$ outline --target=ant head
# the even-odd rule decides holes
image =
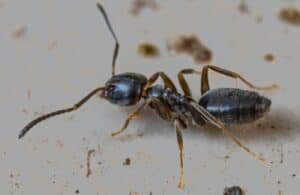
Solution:
[[[109,101],[110,103],[115,104],[122,106],[128,106],[137,104],[140,100],[141,99],[144,88],[147,83],[147,78],[143,75],[135,73],[122,73],[124,74],[119,74],[114,76],[106,82],[104,89],[100,96],[105,99]]]

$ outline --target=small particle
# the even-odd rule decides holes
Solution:
[[[90,167],[90,158],[92,154],[96,152],[96,150],[92,149],[90,150],[88,150],[87,157],[87,171],[86,176],[87,178],[91,175],[92,171]]]
[[[278,179],[277,184],[280,185],[281,183],[280,179],[279,181]]]
[[[231,158],[229,157],[231,156],[227,155],[223,157],[226,159],[224,160],[227,160]]]
[[[97,164],[100,165],[103,163],[100,161],[98,161]]]
[[[21,110],[24,114],[28,114],[28,113],[27,109],[24,108]]]
[[[17,182],[15,183],[15,187],[19,189],[21,185],[21,183]]]
[[[48,46],[48,50],[50,51],[56,48],[57,46],[57,42],[58,41],[54,40],[50,42]]]
[[[12,174],[10,174],[10,178],[14,178],[14,175]]]
[[[224,190],[223,195],[242,195],[244,194],[242,189],[238,186],[234,186],[230,187],[226,187]]]
[[[124,166],[129,166],[131,163],[131,159],[130,158],[126,158],[124,162],[123,163]]]
[[[158,48],[154,45],[150,43],[141,43],[138,47],[138,53],[144,57],[153,58],[158,56],[160,52],[159,52]]]
[[[78,189],[74,192],[77,194],[81,193],[80,192]]]
[[[64,146],[64,144],[62,140],[56,140],[56,143],[58,147],[63,148]]]
[[[32,94],[30,89],[28,90],[27,91],[27,99],[30,100],[31,100],[31,96]]]
[[[270,128],[275,129],[277,128],[273,125],[271,125]]]
[[[290,24],[299,26],[300,24],[300,10],[299,10],[295,8],[289,7],[284,7],[286,8],[282,8],[279,13],[279,18],[284,21]]]
[[[270,62],[274,61],[274,55],[270,53],[267,53],[266,55],[265,53],[264,60]]]
[[[212,54],[211,50],[206,47],[195,35],[182,35],[174,39],[167,42],[167,47],[168,51],[172,52],[173,51],[178,54],[183,53],[188,54],[194,58],[195,63],[205,63],[210,62],[212,58]]]
[[[244,14],[249,14],[250,13],[249,8],[247,4],[246,0],[241,0],[239,5],[238,8],[239,11]]]
[[[292,174],[292,177],[295,178],[296,176],[296,174]]]
[[[263,16],[261,15],[257,15],[256,18],[256,23],[261,23],[263,20]]]
[[[157,2],[154,0],[133,0],[132,5],[130,9],[130,13],[135,16],[139,15],[142,10],[146,8],[150,8],[151,10],[155,11],[159,10],[159,6]]]
[[[18,40],[24,37],[27,33],[27,28],[24,26],[22,26],[16,29],[16,30],[11,33],[11,37],[16,40]]]

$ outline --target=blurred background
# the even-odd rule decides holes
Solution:
[[[134,121],[124,133],[115,138],[110,137],[111,132],[121,127],[126,117],[134,108],[120,108],[96,97],[91,100],[79,111],[43,122],[34,128],[21,141],[16,138],[23,126],[37,116],[54,110],[71,106],[91,90],[104,84],[111,76],[111,60],[114,47],[114,42],[96,5],[96,1],[20,0],[0,0],[0,47],[1,55],[0,88],[1,142],[0,153],[0,194],[96,194],[100,195],[119,194],[145,195],[168,194],[222,194],[225,187],[238,185],[248,194],[295,195],[299,190],[300,173],[299,166],[300,159],[299,84],[300,15],[297,11],[300,7],[300,1],[290,0],[259,1],[225,0],[187,0],[183,1],[175,0],[125,0],[121,1],[105,0],[101,1],[107,12],[121,44],[116,72],[138,72],[149,76],[157,71],[165,71],[179,87],[176,74],[183,68],[194,68],[200,71],[204,64],[209,63],[238,72],[250,81],[261,87],[275,83],[281,87],[276,91],[260,93],[272,99],[272,109],[265,118],[255,123],[230,128],[240,139],[254,151],[263,154],[272,164],[264,164],[254,159],[238,147],[221,132],[208,126],[201,129],[190,128],[184,132],[185,190],[178,190],[179,163],[176,136],[172,125],[162,120],[149,110],[142,114],[139,120]],[[241,82],[210,72],[211,87],[237,87],[247,89]],[[182,37],[193,37],[197,44],[197,52],[175,48]],[[195,99],[200,99],[200,80],[195,75],[188,78]],[[149,43],[158,50],[151,55],[146,55],[143,43]],[[91,171],[87,177],[88,163]]]

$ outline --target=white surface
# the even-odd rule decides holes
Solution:
[[[273,102],[271,113],[261,122],[262,127],[258,127],[254,124],[236,128],[235,133],[253,150],[264,154],[266,158],[274,162],[269,166],[253,159],[222,134],[208,127],[204,129],[184,132],[185,173],[186,189],[180,192],[176,187],[179,173],[178,153],[175,134],[172,125],[161,120],[151,112],[144,113],[140,120],[133,122],[126,132],[116,138],[110,138],[110,132],[122,126],[126,116],[132,109],[119,108],[95,97],[78,112],[52,119],[38,125],[22,140],[18,140],[17,136],[21,128],[34,117],[34,112],[47,112],[72,105],[93,88],[103,84],[110,77],[111,67],[111,58],[114,44],[94,1],[21,0],[3,1],[0,10],[0,49],[1,53],[0,92],[1,131],[0,142],[0,194],[74,194],[77,188],[81,194],[128,194],[133,191],[139,194],[221,194],[225,186],[240,185],[249,194],[277,194],[280,189],[284,195],[293,195],[299,192],[300,173],[299,166],[300,159],[299,114],[299,65],[300,29],[281,22],[276,15],[279,9],[285,4],[281,1],[253,1],[249,2],[250,15],[240,14],[237,9],[239,1],[202,1],[198,0],[182,1],[171,0],[160,2],[160,10],[156,12],[146,10],[138,17],[131,16],[128,12],[131,1],[102,1],[106,9],[121,43],[120,55],[117,64],[117,72],[132,71],[149,75],[159,70],[166,71],[176,82],[176,74],[180,69],[188,67],[202,68],[192,64],[192,59],[185,55],[171,56],[166,53],[165,46],[166,40],[171,36],[194,33],[213,51],[213,64],[237,71],[258,85],[279,84],[281,88],[274,93],[266,94]],[[148,41],[156,44],[163,52],[162,57],[155,60],[142,59],[136,52],[137,44],[142,41]],[[222,76],[211,74],[212,87],[229,86],[236,87],[236,82]],[[91,159],[92,176],[85,178],[87,149],[97,149],[97,153]],[[11,39],[11,32],[24,25],[28,30],[27,34],[19,40]],[[195,97],[199,98],[199,80],[195,76],[190,81]],[[264,54],[269,52],[275,54],[275,61],[271,63],[263,60]],[[122,162],[126,157],[131,157],[131,166],[123,166]],[[258,24],[255,18],[258,14],[263,16],[263,21]],[[283,163],[280,163],[281,150],[284,154]],[[56,47],[50,48],[53,41],[57,43]],[[290,5],[296,6],[300,4],[296,1]],[[31,99],[26,96],[30,89]],[[23,113],[21,109],[26,109],[28,114]],[[245,87],[239,83],[238,87]],[[230,158],[225,160],[227,154]]]

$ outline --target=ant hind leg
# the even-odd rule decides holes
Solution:
[[[278,88],[278,85],[274,84],[269,86],[263,87],[257,86],[253,84],[247,80],[239,74],[235,72],[225,69],[216,66],[210,65],[205,65],[202,70],[201,83],[201,94],[203,94],[209,90],[208,71],[209,69],[224,75],[235,79],[239,79],[249,87],[252,89],[259,90],[273,90]]]

